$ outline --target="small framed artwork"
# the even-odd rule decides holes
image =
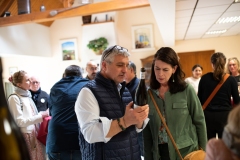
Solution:
[[[154,49],[153,34],[152,24],[148,24],[146,25],[132,26],[132,46],[133,50],[139,50],[137,51],[144,50]]]
[[[73,39],[68,39],[60,40],[61,52],[61,56],[63,61],[73,60],[77,60],[78,56],[77,58],[78,55],[77,50],[77,39],[75,38],[71,38]]]
[[[9,67],[9,75],[13,75],[14,73],[18,71],[18,67]]]

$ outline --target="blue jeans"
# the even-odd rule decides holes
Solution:
[[[81,154],[80,150],[69,150],[71,151],[56,152],[49,152],[48,155],[49,160],[81,160],[82,158],[81,159]]]

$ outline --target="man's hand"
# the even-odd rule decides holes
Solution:
[[[136,125],[138,129],[139,128],[142,128],[143,121],[147,118],[148,118],[149,111],[149,107],[148,104],[144,105],[145,106],[138,107],[134,109],[132,108],[133,104],[133,102],[130,102],[126,107],[125,111],[125,115],[123,117],[124,123],[125,121],[126,128],[132,125]]]

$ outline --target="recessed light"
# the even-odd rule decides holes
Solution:
[[[228,30],[224,29],[226,30],[221,30],[209,31],[205,33],[207,34],[219,34],[224,33]]]
[[[236,16],[232,17],[220,18],[219,18],[217,22],[215,22],[219,24],[224,23],[230,23],[239,22],[240,20],[240,16]]]
[[[240,0],[235,0],[234,2],[236,3],[240,3]]]

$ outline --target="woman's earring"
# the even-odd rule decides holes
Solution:
[[[175,82],[174,77],[174,72],[172,75],[173,81],[171,82]]]

